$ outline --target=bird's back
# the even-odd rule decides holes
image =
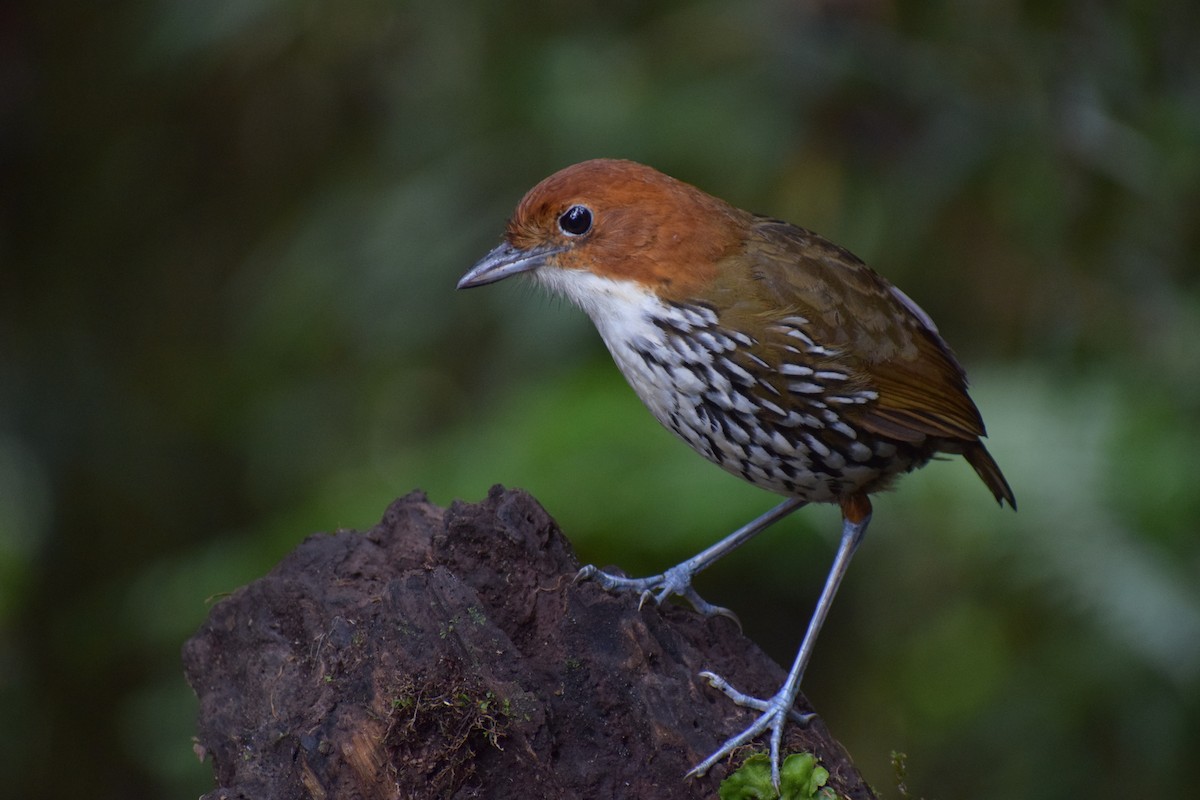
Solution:
[[[897,475],[925,464],[936,452],[964,453],[999,500],[1012,501],[1012,492],[980,440],[985,426],[967,392],[965,373],[923,310],[847,251],[806,230],[774,220],[755,218],[743,246],[726,257],[741,263],[720,265],[707,297],[701,301],[638,298],[639,311],[608,315],[607,319],[643,319],[641,331],[614,331],[603,315],[594,318],[620,369],[657,419],[709,460],[766,490],[819,502],[836,502],[856,493],[883,490]]]

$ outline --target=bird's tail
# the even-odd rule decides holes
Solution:
[[[967,461],[992,492],[998,502],[1002,505],[1006,502],[1016,511],[1016,502],[1012,490],[994,459],[981,442],[976,442],[966,448],[963,454]]]

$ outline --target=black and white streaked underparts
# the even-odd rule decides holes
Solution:
[[[863,442],[839,412],[877,400],[877,393],[854,385],[848,374],[829,365],[837,363],[837,352],[818,344],[805,332],[809,322],[801,316],[784,316],[767,328],[761,342],[746,333],[721,327],[717,312],[706,304],[665,302],[636,283],[599,277],[588,272],[555,269],[538,271],[539,282],[575,301],[591,317],[623,375],[658,420],[710,461],[762,488],[816,502],[831,502],[917,466],[922,459],[916,452],[870,436]]]

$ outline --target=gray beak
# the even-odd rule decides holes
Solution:
[[[492,250],[463,276],[456,285],[458,289],[477,287],[496,282],[517,274],[533,271],[545,264],[548,258],[564,251],[564,247],[545,245],[526,250],[517,249],[506,241]]]

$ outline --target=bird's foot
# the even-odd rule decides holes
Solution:
[[[732,620],[740,627],[740,621],[730,609],[706,602],[692,587],[691,582],[694,572],[688,569],[685,564],[680,564],[658,575],[641,578],[631,578],[602,571],[592,565],[585,566],[576,574],[575,581],[594,580],[607,591],[634,592],[640,594],[639,611],[648,599],[652,599],[659,606],[671,596],[678,596],[688,601],[696,611],[705,616],[722,615]]]
[[[706,678],[711,686],[723,692],[738,705],[761,712],[760,716],[743,731],[727,740],[712,754],[689,771],[688,776],[702,776],[714,765],[740,747],[747,744],[770,729],[770,758],[772,782],[778,793],[780,785],[780,747],[785,723],[790,720],[804,726],[817,716],[813,713],[801,713],[793,707],[797,692],[786,685],[772,698],[765,700],[749,696],[737,690],[721,677],[707,670],[699,675]]]

